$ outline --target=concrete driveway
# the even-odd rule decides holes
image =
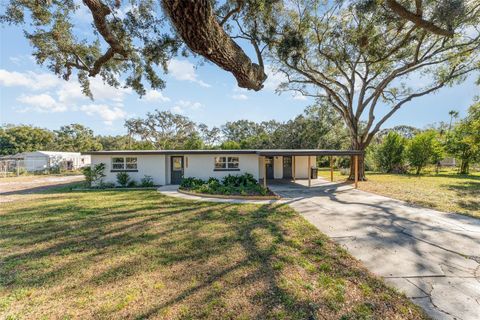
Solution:
[[[306,181],[301,181],[297,184],[288,183],[270,184],[271,189],[282,196],[288,198],[288,203],[316,227],[342,245],[374,273],[385,278],[387,282],[402,291],[429,314],[433,319],[451,319],[480,320],[480,220],[459,215],[443,213],[438,211],[411,206],[401,201],[353,189],[351,186],[330,184],[322,180],[315,180],[311,188],[305,188]]]

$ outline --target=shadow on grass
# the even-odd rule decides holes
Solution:
[[[361,312],[371,316],[399,315],[403,318],[419,318],[418,310],[404,315],[401,310],[411,310],[408,303],[383,285],[379,280],[371,276],[343,251],[286,206],[268,205],[264,206],[195,202],[161,196],[155,191],[138,191],[62,192],[51,188],[44,198],[28,200],[6,208],[5,220],[0,223],[0,240],[5,250],[0,259],[0,283],[12,296],[24,288],[40,289],[35,296],[16,303],[16,309],[26,312],[44,312],[44,316],[57,317],[73,312],[81,317],[128,318],[142,319],[151,317],[176,318],[226,318],[243,317],[260,319],[271,318],[308,319],[356,316]],[[123,301],[125,292],[142,292],[141,296],[131,298],[131,304]],[[357,289],[361,284],[374,293],[365,296]],[[90,299],[93,294],[93,299],[87,306],[79,307],[78,300]],[[163,290],[157,291],[154,286],[162,286]],[[349,290],[357,293],[354,299]]]

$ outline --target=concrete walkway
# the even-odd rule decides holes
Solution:
[[[286,202],[320,230],[345,247],[350,253],[363,262],[370,271],[385,278],[387,282],[402,291],[416,303],[425,309],[433,319],[451,319],[480,320],[480,220],[459,215],[444,213],[428,209],[410,206],[403,202],[357,190],[348,185],[335,185],[319,179],[312,184],[312,188],[305,188],[306,182],[270,184],[272,190],[283,197]]]

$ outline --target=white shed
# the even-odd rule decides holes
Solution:
[[[15,158],[20,161],[19,165],[29,171],[39,171],[57,167],[68,170],[78,169],[79,168],[90,165],[91,159],[90,155],[83,155],[77,152],[68,152],[46,151],[35,151],[33,152],[26,152],[15,155]]]

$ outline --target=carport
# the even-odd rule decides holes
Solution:
[[[323,157],[328,156],[330,164],[330,180],[333,181],[333,171],[334,157],[342,157],[349,156],[353,161],[355,189],[358,187],[358,170],[359,156],[363,156],[363,151],[355,150],[333,150],[311,149],[296,149],[292,150],[286,149],[273,149],[271,150],[261,150],[257,151],[258,156],[263,157],[263,183],[264,187],[267,187],[267,172],[266,174],[267,167],[265,159],[268,157],[276,157],[280,156],[285,157],[292,157],[293,165],[292,179],[294,183],[296,179],[296,167],[295,162],[297,156],[308,157],[307,173],[308,179],[308,187],[311,187],[311,172],[312,165],[310,156],[319,156]]]

